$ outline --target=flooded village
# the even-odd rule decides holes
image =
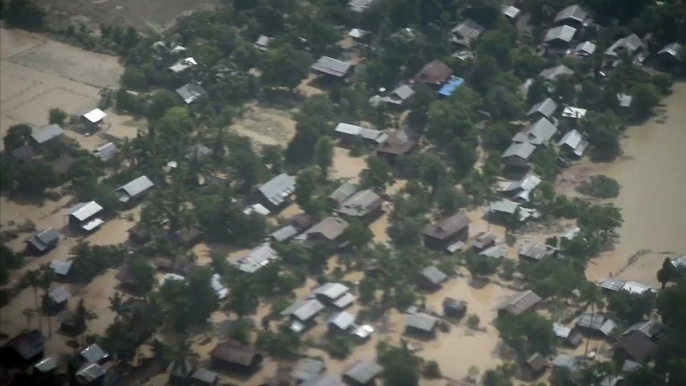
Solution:
[[[483,6],[431,5],[418,16],[404,16],[386,0],[342,2],[276,2],[259,5],[172,2],[163,13],[149,4],[132,20],[111,12],[131,13],[129,1],[82,2],[82,10],[36,1],[54,28],[40,28],[4,15],[0,32],[0,132],[2,147],[0,342],[0,385],[143,385],[390,386],[539,385],[677,385],[686,380],[683,309],[686,284],[686,173],[681,172],[686,144],[686,41],[643,21],[646,13],[669,21],[684,3],[653,4],[612,22],[607,10],[569,2],[541,10],[541,1],[492,1]],[[429,44],[439,31],[445,42]],[[57,29],[81,21],[83,28]],[[441,22],[440,12],[454,14]]]

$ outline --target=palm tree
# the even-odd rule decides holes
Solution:
[[[172,364],[171,373],[174,374],[182,374],[181,385],[186,386],[187,378],[194,364],[199,356],[196,352],[192,351],[190,340],[184,339],[177,345],[173,347],[165,347],[164,354],[166,361]]]
[[[593,322],[595,317],[596,305],[600,311],[604,308],[605,304],[604,300],[602,299],[602,295],[598,286],[593,283],[588,282],[581,292],[581,300],[586,302],[586,308],[591,307],[591,321]],[[584,357],[587,358],[590,340],[587,340]]]
[[[35,313],[39,312],[38,294],[37,289],[41,284],[40,272],[37,270],[27,271],[26,278],[30,285],[33,289],[34,293],[35,307]],[[42,321],[39,315],[38,319],[39,323],[39,329],[42,333]]]
[[[55,273],[49,265],[45,264],[41,266],[40,281],[40,285],[44,292],[44,296],[48,295],[51,285],[55,278]],[[48,324],[48,338],[52,337],[51,336],[51,319],[49,315],[47,316]]]
[[[36,314],[35,310],[33,310],[29,308],[26,308],[22,313],[27,319],[27,329],[30,329],[31,325],[31,320]]]

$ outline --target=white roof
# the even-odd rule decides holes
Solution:
[[[355,38],[361,38],[368,34],[370,32],[361,29],[355,28],[354,28],[349,32],[349,36]]]
[[[147,176],[143,175],[118,188],[117,191],[123,194],[121,198],[120,196],[120,201],[127,202],[130,198],[134,198],[154,186],[154,184]]]
[[[502,212],[511,214],[515,213],[520,204],[509,200],[502,200],[492,203],[489,207],[489,211],[494,212]]]
[[[529,158],[536,148],[536,146],[530,143],[524,142],[526,143],[513,143],[505,152],[502,157],[505,158],[513,156],[516,156],[526,160]]]
[[[93,123],[95,123],[99,122],[104,118],[108,115],[107,114],[101,110],[96,108],[96,109],[82,115],[87,119],[87,120]]]
[[[588,111],[586,109],[568,106],[566,106],[563,111],[562,116],[565,117],[579,119],[583,119]]]
[[[65,215],[72,216],[78,220],[83,221],[89,218],[104,209],[98,204],[94,201],[89,202],[77,204],[70,208]]]
[[[652,289],[650,287],[644,284],[633,281],[628,281],[623,285],[622,289],[634,294],[641,294],[647,291],[649,291]]]
[[[239,270],[248,273],[252,273],[269,264],[272,260],[276,260],[279,256],[275,250],[273,250],[269,244],[264,244],[257,247],[245,254],[239,259],[235,263]]]
[[[266,207],[261,204],[257,203],[246,208],[243,212],[244,214],[248,215],[254,212],[262,215],[267,216],[272,213],[266,208]]]
[[[215,273],[212,277],[211,280],[211,285],[220,300],[225,298],[228,294],[228,289],[222,284],[221,279],[219,275]]]
[[[519,181],[515,181],[510,184],[503,190],[508,191],[512,191],[516,190],[521,189],[525,191],[531,191],[537,187],[542,181],[540,177],[534,173],[529,173]]]
[[[619,104],[620,107],[629,108],[631,105],[632,99],[633,99],[631,95],[626,94],[622,93],[618,93],[617,96]]]
[[[544,39],[545,42],[556,40],[561,40],[568,43],[572,40],[577,30],[574,28],[566,25],[562,25],[554,28],[549,29]]]
[[[595,52],[597,45],[589,41],[585,41],[585,42],[580,43],[576,46],[575,50],[577,54],[580,53],[584,53],[590,55],[591,55]]]
[[[502,5],[502,14],[513,19],[516,18],[520,11],[519,9],[513,6]]]
[[[354,135],[360,135],[361,132],[363,128],[359,126],[345,123],[340,123],[336,126],[335,130],[336,132],[345,134]]]
[[[104,221],[98,218],[96,218],[82,225],[82,228],[87,231],[90,231],[98,227],[104,223]]]
[[[181,59],[180,61],[173,65],[169,67],[170,70],[177,73],[183,71],[188,68],[197,65],[197,62],[191,57],[187,57],[189,58]]]

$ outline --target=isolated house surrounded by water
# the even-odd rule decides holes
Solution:
[[[423,268],[420,273],[422,278],[421,285],[426,288],[430,290],[437,290],[448,278],[448,276],[433,265]]]
[[[278,208],[286,204],[288,200],[293,193],[295,188],[295,177],[283,173],[273,178],[258,188],[262,204],[271,209]]]
[[[443,219],[438,222],[439,223],[426,225],[423,231],[425,246],[438,249],[444,249],[450,244],[458,240],[466,241],[468,236],[470,220],[464,213],[457,213],[452,216]]]
[[[37,233],[31,237],[27,240],[27,244],[37,252],[39,253],[43,253],[55,247],[59,242],[59,232],[53,228],[47,228]]]
[[[69,225],[85,231],[90,232],[96,229],[105,222],[96,216],[96,215],[104,209],[99,204],[92,200],[91,202],[81,203],[75,205],[69,209],[65,215],[68,219]]]
[[[435,331],[438,325],[438,319],[430,315],[422,313],[417,313],[413,314],[404,314],[403,318],[406,333],[421,336],[435,336]]]
[[[146,176],[141,176],[128,183],[116,189],[116,192],[120,202],[124,203],[128,203],[138,199],[144,196],[155,184]]]
[[[104,111],[96,108],[82,115],[81,118],[82,123],[85,129],[92,132],[100,130],[104,124],[104,120],[107,115]]]

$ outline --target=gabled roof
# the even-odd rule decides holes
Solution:
[[[624,290],[634,294],[641,294],[647,291],[649,291],[652,289],[647,285],[634,281],[626,281],[622,287],[622,290]]]
[[[340,204],[355,193],[357,190],[357,185],[351,182],[345,182],[342,184],[327,197],[336,203]]]
[[[29,159],[36,155],[36,153],[33,147],[29,144],[26,144],[22,146],[11,151],[11,154],[15,159],[24,161]]]
[[[336,217],[327,217],[309,229],[303,234],[306,236],[312,234],[319,234],[331,241],[336,239],[341,236],[344,231],[349,225],[346,221],[340,218]]]
[[[448,97],[452,95],[458,88],[464,84],[464,79],[456,76],[451,75],[450,79],[439,89],[439,95],[444,97]]]
[[[500,303],[496,308],[499,311],[505,311],[515,316],[523,313],[538,304],[543,299],[531,290],[519,292],[509,297]]]
[[[518,207],[519,209],[520,204],[509,200],[499,200],[501,201],[494,202],[490,204],[489,209],[490,212],[497,212],[510,214],[514,214]]]
[[[529,116],[536,113],[539,113],[545,117],[550,118],[554,114],[557,109],[557,105],[551,98],[547,98],[531,107],[526,115]]]
[[[34,366],[35,369],[43,373],[47,373],[55,369],[56,368],[58,363],[56,359],[52,357],[47,357],[36,363]]]
[[[308,300],[298,300],[291,305],[283,311],[282,311],[280,315],[285,316],[292,316],[302,322],[307,322],[325,308],[325,307],[322,303],[315,299]]]
[[[571,106],[565,106],[565,107],[562,113],[562,117],[577,119],[583,119],[587,113],[587,109],[580,108]]]
[[[98,362],[110,356],[97,344],[92,344],[85,349],[80,352],[81,356],[85,359],[87,363],[93,363]]]
[[[96,108],[82,115],[85,119],[92,123],[97,123],[103,120],[107,115],[104,111],[101,110]]]
[[[384,368],[376,363],[367,361],[358,361],[346,369],[343,373],[343,377],[350,379],[360,385],[367,385],[383,372]]]
[[[262,356],[256,348],[240,344],[229,340],[228,342],[220,343],[212,350],[211,355],[212,359],[220,360],[230,364],[236,364],[244,366],[250,366],[256,358],[261,358]]]
[[[348,4],[350,8],[352,11],[360,13],[364,11],[371,6],[371,4],[375,2],[377,0],[350,0]]]
[[[354,194],[345,200],[336,210],[339,214],[354,217],[361,217],[373,212],[381,207],[384,201],[378,194],[371,190],[362,190]]]
[[[326,366],[324,362],[320,360],[312,358],[305,358],[298,361],[297,365],[293,372],[293,376],[299,383],[307,381],[317,376],[322,373],[326,370]]]
[[[652,355],[655,350],[655,344],[645,335],[637,331],[634,331],[621,337],[618,343],[618,348],[622,349],[633,359],[639,362],[643,362]]]
[[[277,206],[284,202],[293,192],[295,188],[295,177],[289,175],[285,173],[283,173],[273,178],[258,188],[258,190],[268,201]]]
[[[40,129],[34,129],[31,135],[32,139],[38,144],[44,143],[63,134],[64,130],[60,126],[56,124],[52,124],[48,126]]]
[[[94,201],[89,201],[91,202],[77,204],[70,208],[65,215],[71,216],[75,218],[79,221],[83,221],[91,217],[104,209]]]
[[[274,240],[280,242],[287,241],[295,236],[300,232],[292,225],[287,225],[270,234],[270,237]]]
[[[605,336],[609,336],[613,330],[617,327],[613,320],[607,318],[603,315],[599,314],[594,315],[587,312],[583,312],[575,325],[578,327],[582,327],[598,331],[605,335]]]
[[[470,45],[472,41],[478,38],[483,32],[485,28],[481,26],[477,23],[470,19],[466,19],[466,20],[459,24],[450,31],[454,36],[453,41],[460,44],[466,45]]]
[[[59,239],[59,232],[53,228],[50,227],[36,234],[26,241],[33,246],[39,251],[44,251],[48,249],[51,244],[57,242]]]
[[[353,37],[351,38],[359,39],[369,34],[371,32],[357,28],[354,28],[349,31],[348,36]]]
[[[387,139],[377,148],[377,152],[395,155],[402,155],[406,154],[416,146],[418,142],[418,136],[413,132],[402,129],[393,131],[389,134]]]
[[[618,56],[620,51],[624,51],[630,54],[639,49],[643,47],[643,41],[636,34],[632,34],[624,38],[619,39],[608,48],[606,49],[605,54],[606,55],[615,57]]]
[[[360,126],[343,123],[339,123],[335,128],[335,132],[348,135],[361,137],[361,138],[373,141],[377,143],[382,143],[387,137],[387,135],[381,131],[360,127]]]
[[[202,88],[200,84],[196,82],[192,82],[185,85],[181,87],[176,90],[177,94],[179,94],[186,104],[190,104],[207,93],[204,88]]]
[[[330,75],[337,77],[345,77],[350,70],[354,64],[347,62],[343,61],[326,56],[321,56],[311,67],[311,69],[317,71]]]
[[[588,17],[588,13],[582,9],[579,5],[571,5],[558,12],[554,20],[555,23],[562,21],[568,20],[572,20],[582,22]]]
[[[435,285],[439,285],[443,283],[447,279],[447,275],[441,271],[436,267],[432,265],[425,268],[421,270],[421,274],[424,278],[430,282]]]
[[[336,314],[331,317],[328,323],[342,330],[346,330],[352,326],[354,326],[355,317],[347,312],[343,311]]]
[[[105,370],[99,365],[96,363],[92,363],[83,365],[76,373],[77,382],[83,385],[87,385],[106,374]]]
[[[523,191],[531,191],[535,189],[542,181],[540,177],[532,172],[524,176],[521,180],[512,182],[503,190],[509,192],[522,190]]]
[[[49,296],[52,301],[57,304],[61,304],[67,301],[71,298],[71,294],[66,287],[62,286],[60,286],[51,291],[50,290]]]
[[[581,54],[592,55],[595,51],[597,47],[596,44],[593,43],[589,41],[585,41],[580,43],[576,46],[575,51],[577,54]]]
[[[536,145],[546,144],[554,137],[558,130],[556,126],[551,123],[547,118],[543,117],[538,120],[526,129],[525,131],[519,132],[512,138],[513,142],[520,143],[528,143]]]
[[[538,353],[535,353],[526,360],[526,364],[532,369],[537,372],[542,370],[546,367],[548,363],[546,359]]]
[[[568,327],[561,324],[555,323],[553,325],[553,334],[558,337],[566,339],[571,335],[572,329]]]
[[[479,232],[469,241],[469,245],[476,248],[481,249],[485,248],[492,244],[497,240],[497,236],[495,234],[487,232]]]
[[[477,255],[492,258],[498,259],[503,258],[507,256],[507,252],[505,249],[498,245],[494,245],[492,246],[487,248],[482,251]]]
[[[69,272],[73,263],[72,261],[67,261],[53,260],[50,265],[53,271],[58,275],[67,275]]]
[[[276,251],[271,248],[269,244],[264,244],[258,247],[257,247],[246,253],[235,262],[235,264],[241,272],[251,273],[255,272],[264,266],[268,265],[271,261],[280,258]]]
[[[425,65],[414,77],[414,82],[419,83],[424,83],[434,85],[440,85],[444,83],[448,80],[452,73],[452,69],[445,64],[439,60],[435,60]]]
[[[578,360],[575,358],[565,354],[560,354],[555,357],[551,363],[553,367],[563,367],[569,369],[573,374],[578,368]]]
[[[423,231],[424,236],[439,240],[444,240],[454,236],[468,227],[471,221],[464,213],[459,212],[449,217],[445,218],[434,224],[428,224]]]
[[[320,295],[329,299],[330,300],[334,300],[339,298],[350,290],[348,287],[343,284],[339,283],[331,283],[331,282],[323,285],[314,290],[314,294]]]
[[[643,334],[649,338],[653,338],[663,331],[666,327],[662,324],[652,320],[646,320],[636,323],[628,328],[622,335],[626,335],[632,332],[637,331]]]
[[[658,50],[658,55],[664,54],[669,55],[681,61],[685,58],[680,57],[682,56],[682,52],[683,46],[677,42],[676,42],[669,44],[664,47],[659,51]]]
[[[503,153],[502,157],[505,158],[516,156],[525,160],[528,160],[533,153],[537,146],[527,142],[522,143],[514,143]]]
[[[559,40],[568,43],[573,39],[575,34],[577,30],[574,28],[566,25],[562,25],[549,29],[545,37],[544,38],[544,42],[550,42],[555,40]]]
[[[272,39],[272,38],[265,35],[260,35],[256,41],[255,44],[256,45],[258,49],[265,50],[267,49]]]
[[[119,199],[123,202],[127,202],[131,199],[136,197],[148,190],[154,186],[154,184],[147,176],[143,175],[118,188],[117,191],[121,194]]]
[[[338,376],[324,375],[323,374],[314,377],[303,383],[299,386],[348,386],[342,382]]]
[[[422,313],[418,313],[414,314],[404,314],[403,318],[404,322],[405,328],[412,328],[428,332],[432,332],[438,323],[438,319],[430,315]]]
[[[183,71],[190,67],[198,65],[197,64],[197,62],[191,57],[187,57],[189,58],[182,59],[178,61],[178,62],[168,68],[173,72],[178,73]]]
[[[214,372],[204,368],[199,368],[191,375],[191,379],[205,384],[212,385],[216,382],[218,375]]]
[[[519,247],[518,254],[521,256],[527,257],[534,260],[540,260],[546,257],[550,257],[557,253],[558,249],[549,245],[531,243],[529,242],[525,242]]]
[[[519,14],[521,10],[513,6],[503,5],[502,6],[502,14],[512,19],[516,18]]]
[[[589,144],[578,131],[574,129],[565,134],[562,139],[558,143],[558,147],[566,146],[572,150],[576,156],[582,156]]]
[[[558,65],[558,66],[542,70],[539,75],[540,76],[547,80],[554,80],[558,77],[564,75],[573,75],[574,71],[563,65]]]
[[[114,156],[118,151],[117,146],[110,142],[96,149],[94,153],[95,155],[104,161],[107,161],[113,158]]]
[[[410,85],[401,85],[390,93],[385,97],[380,99],[385,102],[399,105],[403,103],[409,99],[416,92],[412,89]]]
[[[335,308],[342,309],[346,308],[349,306],[356,300],[355,296],[352,293],[348,292],[341,296],[332,303]]]
[[[615,278],[603,278],[596,284],[599,286],[604,289],[613,291],[617,291],[621,289],[624,285],[625,281]]]
[[[44,348],[45,337],[37,330],[31,330],[31,331],[19,334],[3,345],[1,349],[11,349],[19,355],[23,360],[28,360],[36,356],[42,352]]]

